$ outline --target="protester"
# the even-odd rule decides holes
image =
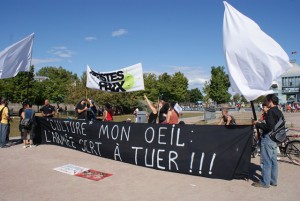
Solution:
[[[144,97],[147,103],[151,110],[151,111],[148,118],[148,123],[154,123],[155,125],[157,118],[157,109],[156,105],[150,102],[146,95],[144,95]]]
[[[6,99],[2,99],[1,101],[0,110],[0,119],[1,117],[0,126],[0,146],[1,148],[5,148],[10,147],[6,144],[7,142],[7,137],[9,130],[9,122],[10,118],[9,114],[8,101]]]
[[[90,120],[97,120],[97,115],[96,117],[97,113],[97,108],[96,108],[94,100],[88,99],[87,100],[87,108],[88,106],[87,115],[87,119]]]
[[[30,103],[26,103],[25,109],[22,113],[21,115],[23,120],[22,121],[26,121],[26,120],[30,122],[28,125],[22,125],[22,134],[23,144],[24,142],[23,148],[31,147],[35,147],[34,143],[33,145],[34,132],[36,123],[35,118],[35,112],[32,108],[32,104]],[[27,144],[28,140],[27,137],[29,134],[29,145]],[[20,123],[23,124],[22,122]]]
[[[170,105],[169,112],[168,110],[166,121],[169,124],[178,124],[179,120],[179,114],[175,109],[176,102],[171,102]]]
[[[44,117],[48,117],[52,118],[55,114],[55,110],[54,106],[50,105],[49,101],[47,98],[44,103],[44,106],[39,110],[42,112],[42,116]]]
[[[265,118],[267,113],[270,108],[268,107],[266,102],[265,101],[262,105],[262,113],[260,119],[257,121],[261,122],[265,122]]]
[[[108,102],[107,104],[106,102],[105,107],[103,114],[103,121],[113,121],[113,111],[111,106]]]
[[[169,104],[166,100],[166,98],[162,98],[159,103],[159,122],[160,124],[164,124],[166,123],[166,119],[169,108]]]
[[[22,114],[23,112],[26,108],[28,102],[26,99],[22,104],[22,108],[20,108],[18,115],[20,118],[19,125],[19,129],[21,137],[21,140],[23,135],[22,132],[22,127],[21,123],[23,118],[22,119]]]
[[[222,117],[219,123],[217,124],[220,125],[224,124],[227,125],[236,125],[236,122],[233,116],[228,114],[228,109],[224,108],[222,111]]]
[[[258,187],[269,188],[271,184],[271,186],[277,186],[278,169],[277,156],[277,143],[270,139],[269,133],[274,129],[276,124],[282,116],[284,118],[283,113],[277,108],[278,102],[278,98],[275,94],[270,94],[266,96],[266,105],[270,108],[267,113],[265,117],[265,123],[263,122],[254,121],[253,123],[258,129],[262,129],[263,133],[261,137],[261,162],[262,180],[258,182],[255,182],[251,185]]]
[[[135,123],[139,122],[138,121],[138,114],[139,110],[140,109],[136,108],[133,113],[135,119]]]
[[[87,109],[88,111],[87,103],[87,99],[83,98],[76,106],[75,110],[76,110],[77,115],[77,119],[80,120],[86,120],[87,118]]]

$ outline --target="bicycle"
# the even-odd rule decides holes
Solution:
[[[300,166],[300,140],[294,140],[296,139],[291,140],[290,138],[299,138],[300,136],[299,134],[289,134],[291,135],[287,135],[286,140],[278,146],[280,150],[282,156],[285,157],[287,156],[292,163]],[[296,131],[295,129],[294,131]]]
[[[296,165],[299,165],[300,167],[300,140],[294,140],[296,139],[291,140],[291,138],[299,138],[300,136],[299,134],[291,134],[286,136],[286,140],[278,145],[280,152],[282,157],[288,157],[291,162]],[[259,155],[260,150],[259,149],[259,141],[257,137],[255,129],[253,133],[253,140],[251,154],[253,158],[254,158]],[[289,129],[289,131],[293,131],[300,132],[300,131]]]

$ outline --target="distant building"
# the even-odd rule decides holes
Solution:
[[[49,77],[43,76],[39,76],[35,75],[34,77],[34,81],[35,80],[39,82],[45,81],[45,80],[49,79]]]
[[[280,103],[300,102],[300,68],[298,64],[294,61],[291,61],[291,64],[294,66],[282,75],[281,74],[280,78],[275,81],[272,86],[273,91],[277,94]]]

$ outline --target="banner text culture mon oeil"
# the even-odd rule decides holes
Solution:
[[[252,133],[252,126],[237,126],[233,127],[202,125],[167,125],[124,123],[54,119],[48,118],[38,118],[39,126],[38,137],[41,143],[52,144],[66,147],[98,156],[132,164],[161,170],[194,175],[212,178],[228,179],[248,177],[251,153]]]

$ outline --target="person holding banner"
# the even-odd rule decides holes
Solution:
[[[113,121],[113,111],[111,106],[108,102],[107,104],[106,102],[105,107],[103,114],[103,121]]]
[[[76,106],[75,110],[77,114],[77,119],[80,120],[86,120],[87,118],[87,110],[88,110],[87,106],[86,102],[87,104],[87,99],[83,98]]]
[[[160,100],[159,107],[159,124],[164,124],[166,123],[166,119],[169,108],[169,104],[170,103],[166,102],[165,98],[163,98]]]
[[[148,119],[148,123],[154,123],[154,124],[156,123],[157,115],[157,110],[156,105],[151,103],[145,94],[144,97],[147,103],[151,110],[151,114],[150,112]]]
[[[269,188],[271,184],[271,186],[277,186],[278,171],[277,152],[277,143],[270,138],[269,133],[274,129],[276,124],[280,119],[283,115],[279,109],[277,105],[278,105],[278,97],[274,94],[270,94],[266,96],[266,105],[270,108],[265,116],[265,123],[263,122],[253,121],[253,123],[258,129],[262,129],[263,133],[261,136],[261,164],[262,180],[258,182],[254,182],[251,186],[258,187]]]
[[[169,124],[178,124],[179,120],[179,114],[175,109],[176,102],[171,102],[170,105],[169,112],[168,110],[166,121]]]
[[[94,100],[88,99],[87,98],[88,103],[87,104],[88,109],[87,112],[87,119],[90,120],[97,120],[97,116],[96,118],[97,112],[97,108],[96,108]]]
[[[44,106],[39,110],[42,112],[42,116],[44,117],[48,117],[52,118],[55,114],[55,110],[54,106],[53,106],[49,104],[49,100],[47,98],[44,103]]]

